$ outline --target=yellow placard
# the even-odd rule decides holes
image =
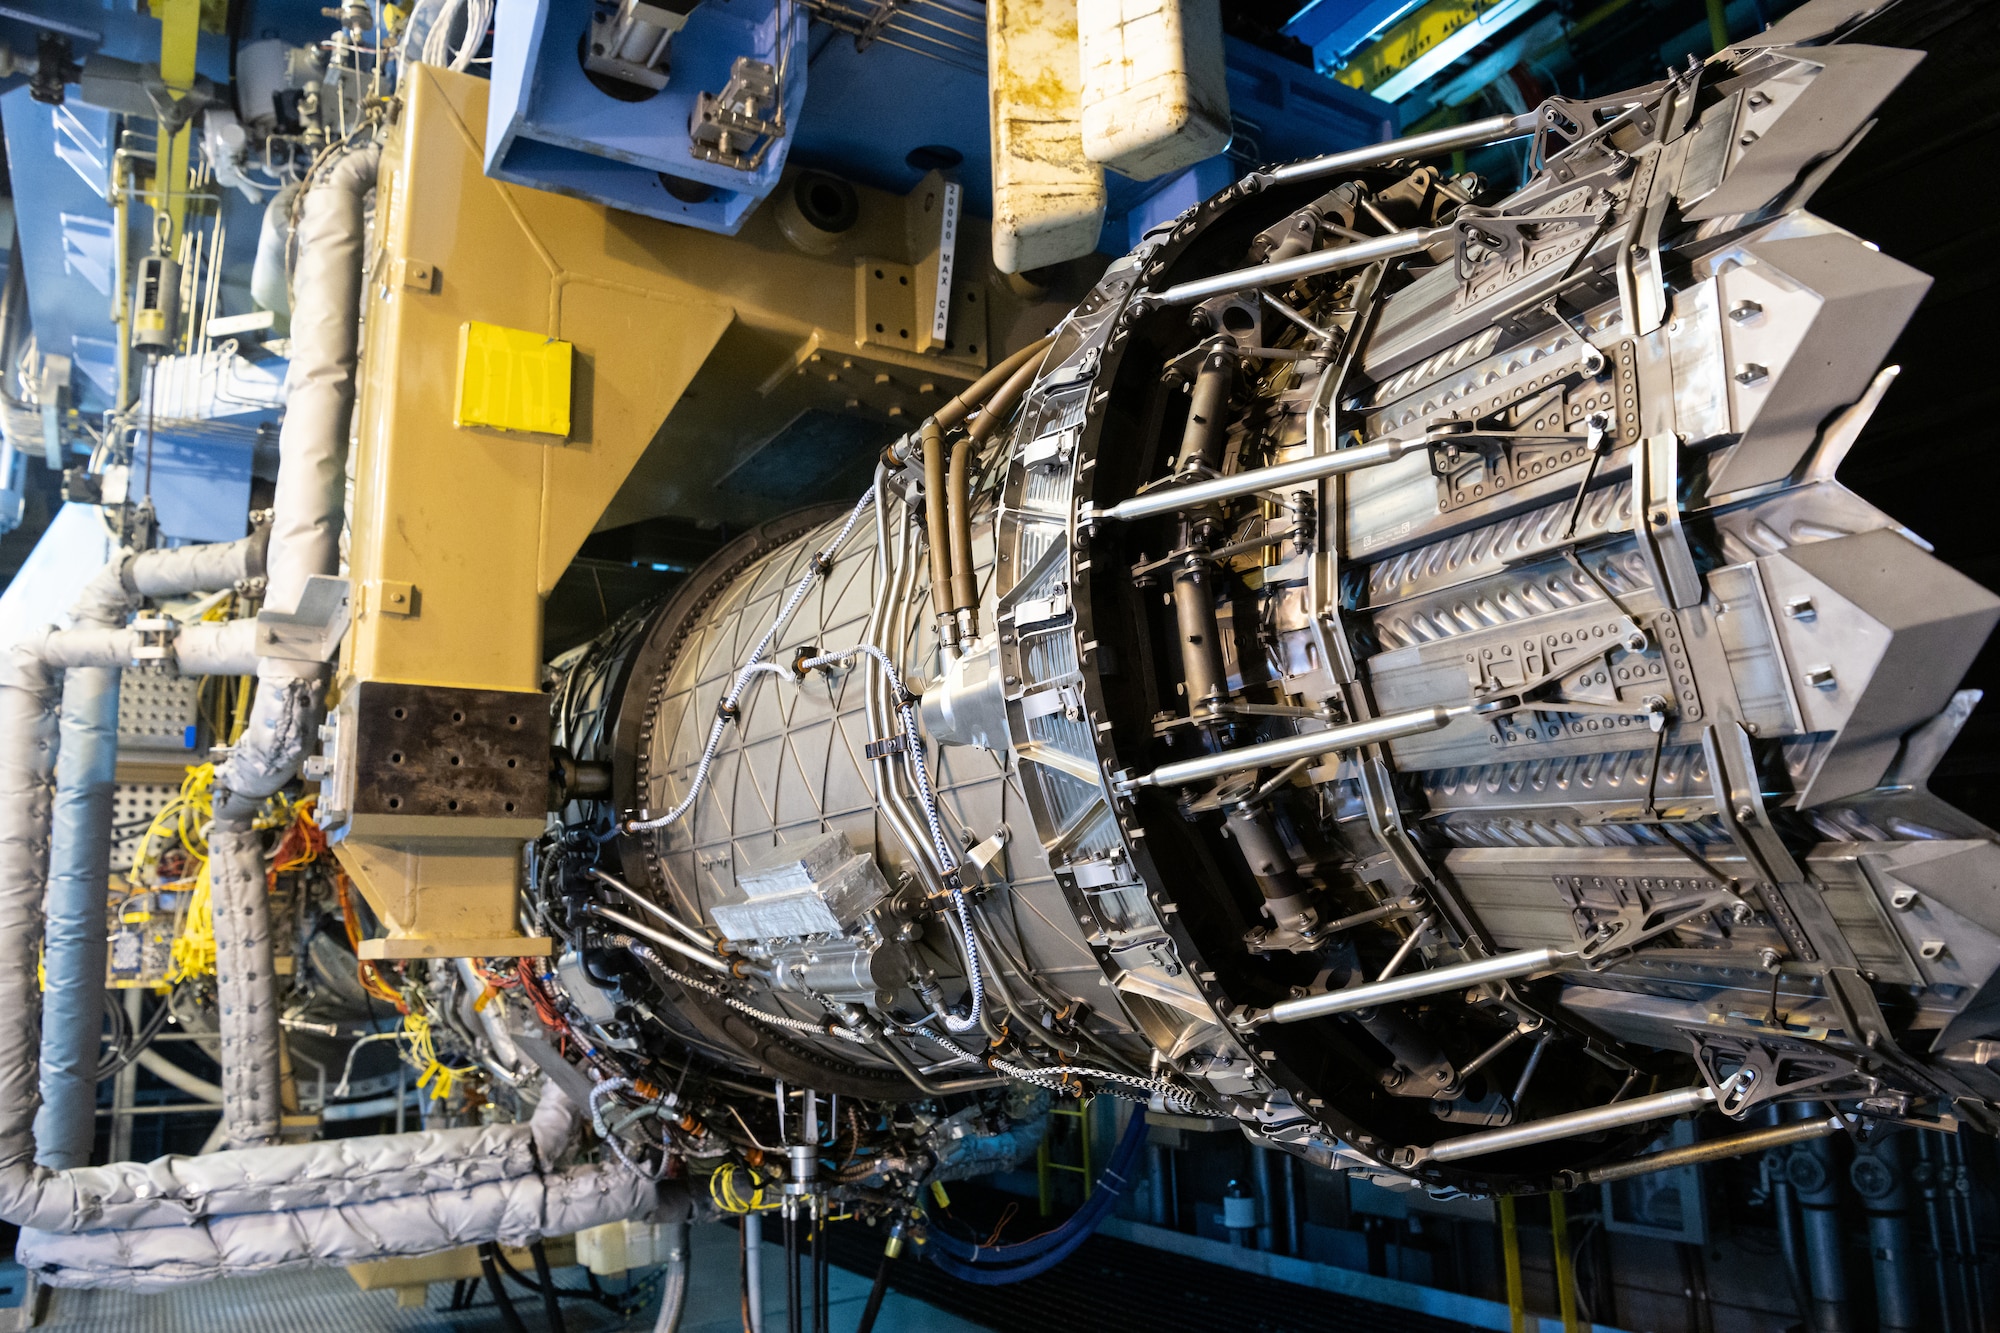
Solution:
[[[458,379],[454,424],[460,427],[484,427],[567,438],[570,428],[573,346],[569,342],[526,331],[477,322],[467,322],[460,325]]]

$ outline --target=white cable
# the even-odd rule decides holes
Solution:
[[[462,72],[469,67],[484,41],[493,16],[493,0],[466,0],[468,18],[466,32],[458,51],[451,61],[449,66],[452,70]]]
[[[403,1033],[399,1030],[372,1034],[361,1038],[352,1044],[347,1054],[340,1081],[327,1098],[328,1102],[339,1101],[348,1095],[355,1058],[361,1048],[372,1042],[397,1039]]]

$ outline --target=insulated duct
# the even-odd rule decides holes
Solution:
[[[73,630],[46,630],[27,645],[49,667],[67,667],[62,683],[44,946],[47,1003],[41,1041],[41,1108],[36,1121],[37,1162],[60,1169],[86,1165],[95,1131],[96,1089],[106,961],[106,906],[122,668],[137,657],[144,635],[123,625],[142,596],[165,597],[230,588],[263,572],[267,529],[237,541],[118,556],[88,581],[70,612]],[[188,662],[204,675],[225,668],[240,674],[252,663],[252,623],[239,620],[231,627],[210,623],[188,627]]]
[[[47,1001],[41,1040],[41,1107],[36,1120],[37,1163],[58,1169],[87,1165],[94,1136],[98,1061],[107,953],[107,894],[122,670],[115,666],[72,667],[63,674],[44,944]],[[89,582],[70,613],[78,628],[114,629],[122,624],[136,604],[121,575],[122,561],[114,561]]]
[[[0,1214],[23,1221],[18,1260],[50,1285],[112,1287],[154,1292],[180,1283],[254,1274],[310,1264],[344,1264],[494,1241],[513,1244],[647,1214],[655,1205],[655,1186],[613,1164],[556,1170],[553,1164],[578,1131],[581,1113],[555,1086],[545,1083],[533,1120],[524,1124],[367,1137],[123,1164],[20,1179],[19,1173],[0,1162]]]
[[[234,1148],[276,1142],[281,1125],[281,1061],[271,914],[261,839],[248,819],[225,822],[219,818],[210,826],[209,860],[216,961],[218,1023],[227,1141]]]
[[[337,573],[344,511],[345,463],[355,391],[367,195],[373,190],[381,149],[373,143],[348,149],[333,160],[308,187],[301,206],[290,359],[267,569],[266,611],[293,613],[311,577]],[[218,772],[218,819],[245,821],[262,801],[294,777],[311,733],[325,664],[267,657],[258,664],[260,687],[243,739]]]
[[[367,196],[374,189],[380,146],[370,143],[343,151],[305,189],[297,235],[301,252],[295,274],[291,352],[267,570],[266,610],[294,613],[311,577],[338,573],[345,486],[345,460],[355,393]],[[259,689],[244,736],[217,773],[213,890],[229,1136],[238,1146],[272,1141],[279,1125],[280,1045],[268,898],[251,818],[263,801],[295,776],[318,716],[325,664],[266,656],[258,663]]]

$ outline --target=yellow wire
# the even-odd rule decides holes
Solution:
[[[433,1100],[443,1100],[449,1097],[457,1080],[479,1071],[476,1065],[454,1067],[445,1065],[437,1058],[431,1022],[425,1015],[413,1010],[404,1019],[404,1039],[410,1044],[412,1060],[422,1071],[417,1081],[417,1087],[428,1089]]]
[[[721,1209],[736,1216],[754,1211],[770,1211],[782,1206],[778,1202],[765,1203],[763,1184],[755,1172],[749,1172],[758,1183],[747,1200],[738,1193],[734,1179],[738,1164],[726,1161],[711,1174],[709,1187],[712,1198]]]
[[[199,868],[180,929],[171,946],[171,963],[166,979],[171,985],[193,977],[212,975],[215,971],[216,947],[213,929],[210,866],[204,858]]]

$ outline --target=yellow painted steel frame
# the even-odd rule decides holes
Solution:
[[[1344,67],[1335,74],[1337,81],[1370,93],[1419,59],[1423,55],[1468,24],[1478,23],[1487,12],[1498,7],[1505,0],[1431,0],[1389,26],[1378,38],[1360,50],[1351,53]]]
[[[872,245],[886,260],[906,256],[904,201],[867,192],[864,225],[829,255],[800,254],[764,215],[732,239],[489,180],[481,169],[488,83],[426,66],[412,67],[378,184],[378,237],[366,293],[349,561],[354,607],[335,688],[342,695],[366,681],[521,693],[526,707],[541,707],[543,601],[648,449],[647,484],[683,514],[724,499],[712,486],[744,443],[739,420],[770,421],[766,436],[808,406],[852,408],[865,401],[887,414],[916,416],[983,370],[989,349],[949,359],[878,344],[857,322],[855,270]],[[519,936],[516,900],[524,843],[544,831],[541,812],[501,818],[357,813],[335,831],[337,856],[390,929],[390,938],[363,942],[366,957],[389,958],[545,954],[549,941]],[[474,321],[574,344],[568,438],[454,424],[462,327]],[[983,261],[961,267],[969,302],[986,300]],[[699,372],[702,402],[669,418]],[[968,228],[960,253],[984,251],[986,236]],[[967,339],[985,343],[985,305]],[[627,496],[619,522],[647,516]]]
[[[179,98],[194,87],[201,10],[200,0],[162,0],[152,8],[161,21],[161,79],[170,93]],[[158,163],[155,187],[169,220],[168,245],[170,254],[178,250],[187,208],[192,127],[186,124],[168,134],[162,126],[161,142],[162,158]]]

